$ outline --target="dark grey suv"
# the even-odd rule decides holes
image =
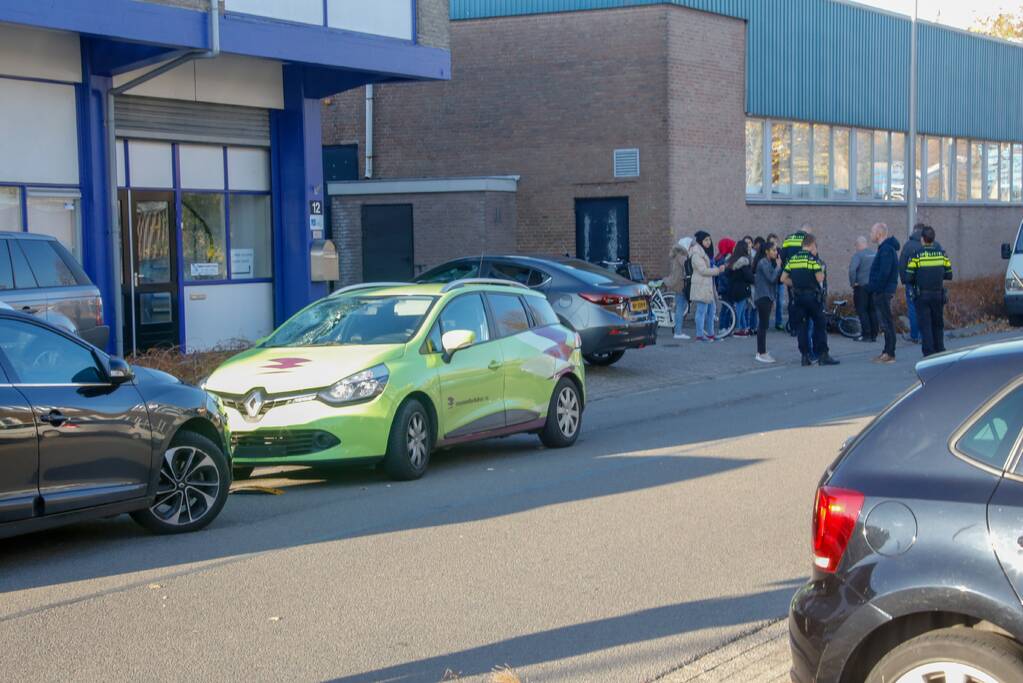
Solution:
[[[103,308],[100,293],[71,254],[54,237],[21,232],[0,232],[0,301],[19,311],[37,316],[80,337],[95,346],[106,348],[110,329],[103,323]]]
[[[1023,681],[1023,398],[1023,341],[1012,341],[934,357],[917,365],[919,382],[846,446],[821,480],[813,513],[813,577],[792,600],[789,622],[793,660],[792,678],[799,682],[986,683]]]

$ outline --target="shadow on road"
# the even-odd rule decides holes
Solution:
[[[613,648],[705,629],[747,624],[777,618],[801,580],[782,582],[781,587],[749,595],[699,600],[657,607],[624,615],[547,630],[473,648],[336,679],[336,683],[368,683],[382,681],[407,683],[438,681],[449,670],[461,676],[481,675],[492,670],[495,665],[508,665],[514,668],[522,668],[546,662],[555,661]],[[678,653],[681,660],[687,653]]]

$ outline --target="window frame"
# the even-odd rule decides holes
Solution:
[[[509,292],[485,291],[482,292],[488,316],[491,322],[491,338],[497,340],[507,339],[529,331],[533,328],[530,311],[520,295]],[[524,316],[526,324],[525,328],[521,330],[507,334],[503,334],[501,330],[495,313],[491,304],[491,297],[497,298],[502,297],[512,298],[516,300]]]
[[[491,310],[490,309],[485,290],[477,290],[458,294],[438,308],[438,312],[435,321],[440,328],[442,338],[445,333],[442,321],[442,317],[447,307],[462,298],[472,296],[478,296],[483,306],[488,333],[488,339],[484,341],[477,340],[467,348],[473,348],[494,342],[499,341]]]

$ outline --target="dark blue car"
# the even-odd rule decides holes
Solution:
[[[1020,458],[1023,421],[1023,342],[1015,341],[941,355],[918,364],[919,381],[848,444],[822,478],[813,513],[813,577],[792,599],[789,625],[793,659],[792,678],[798,682],[986,683],[1023,681],[1023,463]]]

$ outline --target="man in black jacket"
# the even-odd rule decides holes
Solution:
[[[877,318],[885,340],[883,352],[874,361],[887,364],[895,363],[896,334],[894,322],[891,310],[891,301],[897,289],[899,278],[899,269],[898,254],[900,245],[897,239],[888,235],[888,227],[882,223],[876,223],[871,230],[871,240],[879,246],[871,267],[869,281],[867,286],[877,313]]]
[[[952,280],[953,274],[949,258],[935,241],[935,230],[929,226],[924,226],[921,231],[922,250],[909,260],[907,267],[907,286],[912,289],[917,312],[922,340],[922,350],[924,357],[944,351],[944,330],[943,311],[945,303],[944,281]]]

